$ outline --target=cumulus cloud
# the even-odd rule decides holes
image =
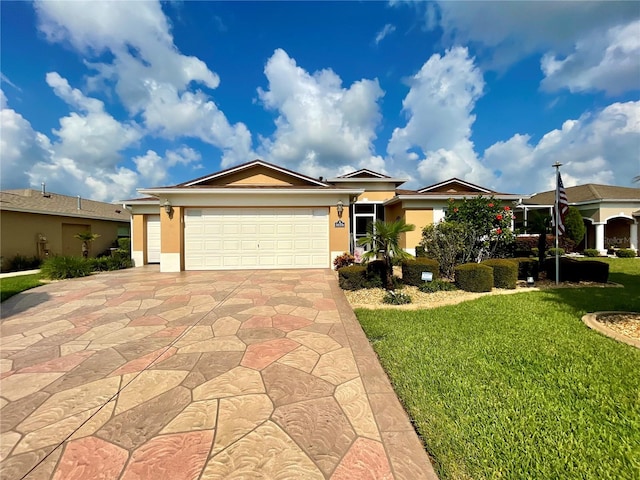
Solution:
[[[0,155],[2,159],[0,163],[0,189],[29,188],[30,180],[28,172],[34,165],[40,162],[47,161],[51,154],[51,147],[48,137],[34,130],[29,122],[19,113],[8,107],[4,92],[0,91],[1,106],[0,115]]]
[[[452,177],[461,177],[473,182],[486,183],[491,173],[479,162],[470,139],[475,118],[472,112],[484,89],[484,80],[466,48],[454,47],[442,55],[434,54],[409,81],[410,89],[403,102],[403,110],[407,117],[406,126],[395,128],[387,147],[387,152],[395,167],[403,171],[419,173],[412,185],[433,183]]]
[[[196,164],[196,168],[201,159],[201,155],[190,147],[184,146],[177,149],[169,150],[165,152],[164,158],[159,155],[153,150],[149,150],[143,155],[132,158],[140,175],[140,180],[147,186],[161,186],[168,176],[169,169],[177,165],[186,166],[192,164]]]
[[[340,77],[329,68],[311,74],[302,68],[282,49],[277,49],[267,63],[264,71],[269,83],[267,90],[258,89],[259,98],[267,109],[277,112],[275,133],[270,138],[262,138],[259,152],[268,160],[314,176],[333,176],[339,167],[362,168],[382,167],[385,162],[374,154],[373,141],[376,137],[375,131],[381,119],[378,101],[384,94],[376,79],[372,80],[364,79],[355,82],[348,88],[343,87]]]
[[[506,185],[514,192],[530,193],[554,189],[554,177],[551,165],[557,161],[563,164],[562,171],[565,186],[588,183],[613,184],[631,186],[631,179],[640,172],[640,102],[613,103],[597,113],[586,114],[575,120],[566,120],[560,128],[548,132],[536,143],[527,135],[515,135],[507,141],[495,143],[485,151],[483,160],[494,172],[501,184]]]
[[[243,123],[231,125],[224,114],[204,91],[192,89],[196,85],[214,90],[221,83],[218,75],[212,71],[198,58],[181,54],[174,44],[169,24],[159,2],[139,2],[133,9],[128,2],[69,2],[48,1],[36,3],[40,31],[52,42],[68,42],[87,59],[86,65],[96,73],[87,79],[88,88],[101,89],[113,85],[120,100],[132,116],[140,114],[146,127],[154,133],[172,139],[178,137],[196,137],[223,150],[223,164],[229,164],[247,161],[251,156],[251,134]],[[94,61],[104,57],[107,52],[113,58],[111,62]]]
[[[574,52],[561,59],[556,54],[548,53],[543,56],[541,63],[541,67],[545,77],[541,85],[545,90],[552,91],[567,87],[572,93],[579,92],[601,90],[613,95],[640,88],[640,19],[626,25],[616,26],[609,29],[605,35],[593,35],[579,40],[576,44]]]
[[[383,39],[396,30],[396,27],[392,24],[386,24],[376,35],[375,40],[375,44],[378,45]]]

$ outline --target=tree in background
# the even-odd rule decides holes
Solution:
[[[513,217],[513,212],[509,206],[502,206],[492,197],[479,196],[472,198],[465,198],[460,202],[456,202],[451,198],[445,218],[446,221],[460,224],[463,228],[465,235],[464,242],[460,257],[460,263],[477,262],[493,257],[497,251],[502,250],[514,241],[514,236],[511,228]]]
[[[581,213],[576,207],[570,206],[568,211],[564,220],[565,230],[566,231],[565,235],[577,245],[582,241],[586,232],[586,228]]]
[[[394,290],[393,279],[392,257],[401,260],[413,257],[400,247],[400,234],[415,230],[415,226],[411,224],[407,224],[403,218],[393,222],[376,221],[371,224],[367,231],[367,235],[358,240],[358,245],[370,245],[370,250],[363,255],[363,260],[368,260],[380,258],[384,260],[386,268],[384,282],[386,290]]]
[[[93,234],[90,231],[82,232],[73,236],[82,241],[82,257],[87,258],[89,254],[89,247],[91,242],[100,237],[100,234]]]

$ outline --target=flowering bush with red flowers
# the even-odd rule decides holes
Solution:
[[[479,262],[487,258],[491,258],[499,251],[504,250],[504,247],[514,241],[512,226],[514,215],[510,207],[501,205],[492,197],[479,196],[474,198],[466,198],[459,202],[449,200],[449,207],[445,217],[445,221],[458,223],[464,227],[465,237],[463,250],[460,254],[460,263],[465,263],[475,261]]]

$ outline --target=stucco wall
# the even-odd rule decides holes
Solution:
[[[0,216],[0,254],[4,262],[18,254],[28,256],[38,255],[38,238],[40,234],[46,237],[49,255],[62,255],[64,251],[63,244],[63,225],[78,225],[78,234],[86,229],[80,226],[89,226],[92,233],[100,235],[90,246],[90,256],[94,256],[111,247],[113,242],[117,239],[119,227],[129,229],[129,223],[58,216],[8,211],[3,210]],[[76,253],[79,257],[82,253],[79,247]]]
[[[415,230],[411,232],[407,232],[405,239],[406,245],[404,248],[414,249],[420,242],[422,237],[422,230],[425,226],[433,223],[433,209],[425,209],[417,210],[411,209],[405,211],[405,219],[406,223],[415,225]]]
[[[339,228],[335,227],[335,222],[341,219],[338,217],[336,206],[331,206],[329,210],[329,248],[331,252],[349,252],[350,246],[349,238],[350,224],[348,209],[348,205],[345,206],[341,220],[344,222],[344,227]]]
[[[392,191],[367,191],[363,193],[358,196],[358,201],[363,202],[370,202],[385,201],[390,199],[395,196],[395,191],[391,190]]]

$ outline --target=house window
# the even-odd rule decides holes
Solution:
[[[352,241],[352,249],[358,245],[358,240],[366,236],[369,229],[372,223],[377,220],[384,221],[384,207],[382,203],[355,203],[350,213],[352,229],[351,235]],[[365,245],[365,250],[369,250],[369,247]]]

